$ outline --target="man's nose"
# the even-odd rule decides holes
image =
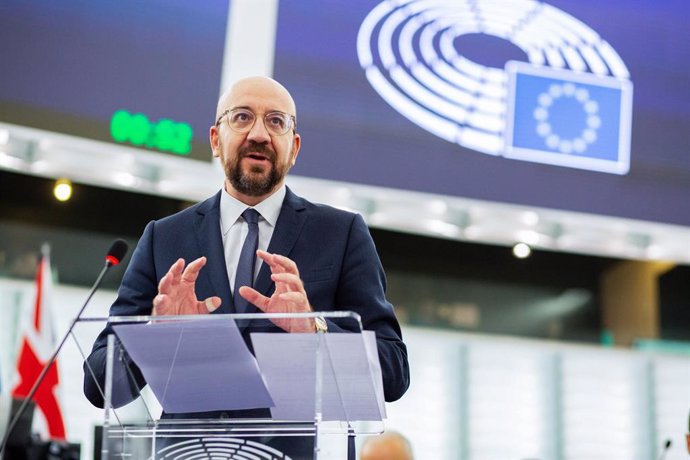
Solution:
[[[271,140],[270,134],[267,130],[265,126],[263,117],[258,117],[255,122],[251,129],[247,135],[247,139],[259,143],[265,143]]]

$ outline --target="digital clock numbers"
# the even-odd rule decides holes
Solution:
[[[182,122],[178,122],[165,118],[152,122],[146,115],[139,113],[132,114],[125,110],[118,110],[113,114],[110,124],[110,134],[115,141],[121,143],[129,143],[138,147],[146,147],[181,155],[189,155],[191,148],[191,143],[193,135],[193,130],[189,124]]]

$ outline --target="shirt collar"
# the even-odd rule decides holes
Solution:
[[[241,215],[248,206],[230,195],[223,189],[220,201],[220,214],[221,228],[224,235],[229,231],[231,227],[235,224]],[[286,187],[284,183],[280,188],[267,198],[254,207],[265,221],[273,227],[276,225],[286,193]]]

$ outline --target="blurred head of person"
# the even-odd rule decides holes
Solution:
[[[368,438],[362,445],[360,460],[413,460],[413,455],[410,443],[406,438],[399,433],[393,431],[389,431],[380,435]]]

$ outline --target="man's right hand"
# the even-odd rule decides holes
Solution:
[[[221,304],[221,299],[217,297],[210,297],[202,301],[197,299],[195,291],[195,283],[200,271],[206,263],[206,257],[201,257],[186,265],[184,259],[178,259],[160,281],[158,288],[158,294],[153,300],[153,316],[183,315],[192,314],[205,314],[216,310]]]

